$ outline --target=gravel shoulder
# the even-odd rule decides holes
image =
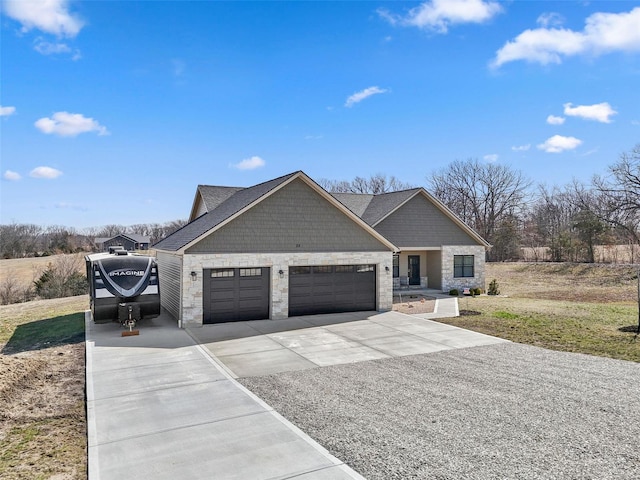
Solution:
[[[633,479],[640,478],[640,452],[637,447],[640,431],[640,366],[636,363],[548,350],[526,345],[510,343],[291,372],[268,376],[239,379],[242,383],[339,458],[369,479],[559,479]]]

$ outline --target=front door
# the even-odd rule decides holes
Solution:
[[[420,255],[408,255],[408,271],[409,285],[420,285]]]

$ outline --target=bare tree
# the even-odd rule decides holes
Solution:
[[[409,189],[416,186],[401,181],[394,176],[388,177],[384,174],[378,173],[367,178],[356,176],[352,181],[321,179],[318,181],[319,185],[331,193],[349,193],[372,194],[380,194]]]
[[[3,258],[17,258],[32,255],[37,251],[39,242],[43,232],[42,227],[34,224],[19,224],[14,222],[6,225],[0,225],[0,252]]]
[[[85,293],[87,289],[87,281],[83,267],[82,256],[77,254],[57,256],[54,262],[48,264],[47,268],[34,283],[35,291],[39,297],[48,299],[79,295]]]
[[[97,231],[96,237],[104,237],[108,238],[113,237],[126,231],[126,227],[121,225],[110,224],[100,227]]]
[[[530,195],[528,190],[532,182],[521,173],[503,165],[479,162],[476,158],[464,161],[458,160],[427,178],[429,189],[433,194],[490,243],[496,242],[496,231],[503,228],[502,222],[513,223],[514,217],[519,217]],[[489,259],[494,260],[499,251],[489,253]]]
[[[635,243],[640,244],[640,144],[637,144],[632,150],[621,154],[619,160],[608,168],[608,176],[595,175],[592,182],[594,188],[600,195],[600,201],[599,218],[615,226],[624,229],[634,239]]]

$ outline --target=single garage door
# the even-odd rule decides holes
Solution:
[[[333,265],[331,266],[298,266],[289,268],[289,316],[358,311],[376,310],[376,265]]]
[[[263,319],[269,318],[269,302],[270,268],[234,268],[208,269],[204,270],[203,320],[204,324]]]

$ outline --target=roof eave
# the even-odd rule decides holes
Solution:
[[[197,211],[197,207],[198,201],[204,202],[204,200],[200,191],[201,185],[198,185],[196,191],[193,202],[192,203],[192,208],[190,214],[188,223],[194,220],[195,220],[195,215]]]

